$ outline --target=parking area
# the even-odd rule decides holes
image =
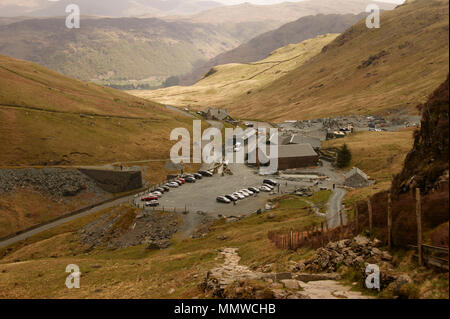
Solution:
[[[170,211],[174,210],[181,213],[186,210],[190,213],[185,215],[185,223],[193,226],[198,224],[199,216],[198,212],[203,212],[202,216],[216,217],[220,214],[227,217],[233,216],[246,215],[256,212],[259,209],[264,210],[267,200],[277,195],[278,191],[282,193],[292,192],[299,187],[311,186],[314,183],[307,181],[290,181],[280,180],[279,190],[275,187],[276,194],[264,192],[259,193],[241,200],[237,201],[235,205],[232,203],[227,204],[217,202],[216,197],[231,194],[242,189],[254,186],[260,187],[265,177],[258,175],[256,169],[248,167],[243,164],[230,164],[229,167],[233,175],[226,175],[216,174],[211,177],[204,177],[194,183],[187,183],[177,188],[171,188],[169,192],[164,193],[159,199],[159,209]],[[136,203],[143,205],[139,197],[136,197]],[[277,180],[277,178],[271,177],[271,179]]]

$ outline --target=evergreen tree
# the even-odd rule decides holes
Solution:
[[[337,156],[336,163],[337,167],[342,168],[349,166],[351,161],[352,156],[350,151],[346,144],[344,144],[339,150],[337,154]]]

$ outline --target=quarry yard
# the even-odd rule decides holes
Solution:
[[[230,168],[234,175],[224,175],[216,174],[212,177],[205,177],[195,183],[189,184],[187,183],[176,189],[172,189],[163,195],[159,200],[160,204],[159,208],[170,211],[184,212],[186,209],[189,213],[183,216],[183,231],[189,232],[196,228],[204,217],[216,218],[220,215],[227,217],[236,216],[246,216],[260,209],[264,211],[267,200],[276,197],[278,193],[277,187],[274,194],[262,192],[242,200],[237,201],[235,206],[233,203],[225,204],[216,202],[216,197],[233,193],[244,188],[261,186],[265,177],[258,175],[256,169],[248,167],[243,164],[230,164]],[[287,181],[271,177],[273,179],[280,181],[280,193],[289,193],[293,192],[298,188],[312,186],[314,182],[304,181]],[[134,202],[139,205],[143,205],[138,196]]]

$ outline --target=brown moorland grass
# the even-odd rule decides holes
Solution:
[[[179,113],[173,112],[158,104],[137,98],[116,90],[74,80],[35,64],[6,57],[0,56],[0,156],[0,166],[20,166],[56,164],[69,165],[86,165],[135,160],[168,158],[170,148],[173,143],[169,141],[170,131],[176,127],[192,128],[192,121]]]
[[[279,79],[284,75],[298,67],[320,52],[323,47],[328,44],[338,36],[337,34],[326,34],[302,42],[297,44],[291,44],[274,51],[266,58],[260,61],[249,63],[232,63],[224,65],[215,66],[209,73],[210,75],[206,76],[193,86],[178,86],[155,90],[134,90],[128,92],[134,95],[167,104],[181,106],[187,106],[201,109],[206,105],[213,105],[216,107],[224,107],[228,108],[231,101],[237,100],[255,90],[262,88]]]
[[[349,148],[352,154],[352,159],[348,169],[355,166],[361,169],[371,177],[379,182],[391,181],[394,175],[401,171],[405,157],[411,148],[413,143],[413,136],[414,128],[408,128],[393,132],[371,132],[367,131],[361,132],[357,132],[343,138],[326,141],[323,145],[324,148],[333,147],[340,147],[345,143]]]
[[[426,100],[427,96],[445,79],[448,73],[449,49],[448,45],[449,29],[448,0],[415,0],[398,7],[394,10],[381,12],[381,27],[377,29],[368,29],[363,21],[356,24],[343,33],[316,56],[309,61],[281,79],[264,88],[230,104],[231,115],[274,120],[297,119],[308,119],[346,114],[363,114],[384,113],[405,109],[416,113],[415,105]]]
[[[62,225],[46,234],[40,234],[38,238],[28,238],[28,244],[16,244],[5,258],[0,260],[0,297],[25,298],[125,298],[190,298],[202,295],[197,287],[206,271],[221,261],[216,259],[218,247],[238,247],[242,259],[241,263],[251,266],[256,266],[274,262],[276,270],[285,270],[287,260],[297,260],[312,253],[307,247],[295,253],[278,249],[267,239],[267,231],[293,228],[300,229],[319,223],[320,219],[308,214],[307,205],[300,197],[289,197],[282,200],[279,207],[273,211],[275,219],[268,219],[266,215],[255,215],[230,224],[221,219],[212,226],[212,231],[202,238],[196,239],[174,237],[172,246],[166,250],[154,251],[145,250],[145,246],[140,246],[117,250],[95,250],[87,254],[82,252],[82,247],[76,246],[77,238],[73,232],[94,218],[79,219],[75,224]],[[66,274],[64,270],[68,263],[78,264],[81,268],[81,289],[68,290],[64,285]],[[225,241],[219,239],[220,236],[228,236]],[[171,288],[175,289],[172,295],[168,293]]]
[[[197,96],[197,85],[175,90],[170,98],[160,95],[161,101],[172,101],[181,105],[192,104],[202,108],[226,105],[233,117],[275,121],[309,119],[349,114],[383,114],[405,110],[416,114],[415,104],[423,102],[427,97],[446,77],[448,73],[449,49],[448,45],[449,29],[448,0],[415,0],[398,7],[394,10],[381,12],[381,27],[377,29],[368,29],[362,20],[343,33],[316,55],[309,60],[270,84],[254,89],[236,97],[232,88],[224,88],[219,92],[211,85],[211,91]],[[207,97],[217,93],[229,98],[216,101]],[[170,95],[171,91],[161,91],[161,95]],[[148,96],[157,97],[157,91]],[[175,95],[179,90],[180,96]]]

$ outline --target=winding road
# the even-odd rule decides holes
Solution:
[[[340,219],[339,214],[341,210],[342,206],[342,201],[346,193],[346,190],[341,188],[335,188],[327,204],[328,208],[326,213],[327,221],[329,227],[335,227],[340,225]],[[343,224],[345,225],[347,220],[347,216],[343,212]]]

